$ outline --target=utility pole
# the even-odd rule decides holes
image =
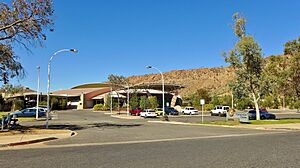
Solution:
[[[39,105],[39,96],[40,82],[40,66],[37,66],[38,77],[37,86],[37,98],[36,103],[37,101],[36,106],[36,120],[38,120]]]
[[[111,85],[110,99],[110,110],[111,116],[113,114],[112,111],[112,104],[113,106],[112,99],[113,101],[112,96],[112,90],[113,92],[112,87]]]

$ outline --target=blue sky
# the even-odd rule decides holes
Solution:
[[[232,14],[236,12],[242,13],[247,19],[247,32],[255,37],[263,49],[264,56],[282,53],[284,43],[295,38],[300,35],[300,17],[299,13],[300,1],[296,0],[212,0],[208,1],[196,0],[91,0],[54,0],[55,14],[55,31],[48,34],[44,47],[32,48],[32,53],[28,53],[25,49],[15,47],[16,54],[20,57],[27,74],[24,79],[11,81],[15,84],[20,84],[36,89],[37,83],[37,65],[41,66],[41,90],[46,91],[47,73],[47,64],[50,57],[55,51],[64,48],[75,48],[79,50],[78,54],[68,53],[62,53],[53,60],[52,67],[51,90],[65,89],[82,83],[99,82],[105,81],[110,73],[127,76],[157,73],[153,70],[144,69],[145,65],[153,65],[165,72],[178,69],[190,69],[204,67],[226,66],[222,57],[221,53],[232,48],[236,40],[231,30]]]

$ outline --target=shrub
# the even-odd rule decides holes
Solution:
[[[212,104],[205,104],[204,106],[204,110],[207,111],[211,111],[214,107],[214,105]]]
[[[59,108],[59,102],[57,98],[53,97],[51,99],[51,110],[58,110]]]
[[[39,102],[39,105],[43,106],[47,106],[47,101],[43,101]]]
[[[60,109],[63,110],[67,109],[67,100],[66,99],[62,99],[60,103]]]
[[[297,112],[299,112],[300,106],[300,101],[296,101],[293,105],[296,110],[297,108]]]
[[[24,101],[22,100],[14,100],[13,102],[13,106],[11,107],[13,107],[12,111],[20,110],[24,108],[25,106]]]
[[[95,106],[94,104],[93,110],[96,111],[100,111],[104,110],[104,105],[102,104],[96,104]]]

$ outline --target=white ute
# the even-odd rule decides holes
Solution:
[[[226,116],[226,114],[230,108],[231,107],[227,106],[218,105],[212,110],[211,111],[211,116]]]
[[[182,111],[183,115],[184,114],[194,115],[199,114],[198,110],[197,110],[193,107],[185,107]]]

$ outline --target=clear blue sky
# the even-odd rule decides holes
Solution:
[[[52,61],[52,82],[51,90],[64,89],[84,83],[105,81],[110,73],[127,76],[157,73],[153,70],[148,70],[143,67],[149,64],[158,67],[164,72],[177,69],[189,69],[203,67],[227,66],[220,54],[224,51],[228,51],[234,44],[236,40],[231,30],[232,14],[240,11],[248,20],[247,31],[254,36],[263,49],[264,56],[283,53],[283,43],[300,36],[300,16],[299,12],[300,0],[212,0],[208,1],[192,0],[92,0],[81,1],[77,0],[54,0],[55,14],[55,31],[48,34],[44,48],[32,48],[32,54],[21,48],[16,48],[16,54],[19,55],[27,73],[26,78],[18,81],[14,79],[13,84],[21,84],[36,89],[37,74],[36,66],[41,65],[41,90],[46,91],[47,73],[47,64],[50,57],[56,50],[64,48],[75,48],[79,50],[78,54],[66,53],[61,54]]]

